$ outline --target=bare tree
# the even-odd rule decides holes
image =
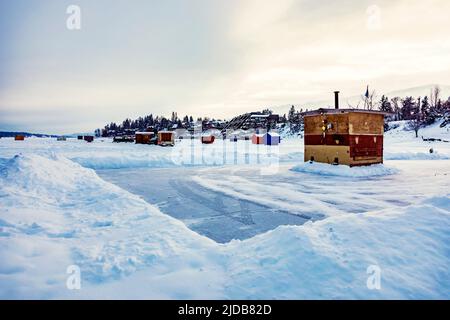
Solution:
[[[435,108],[437,107],[439,103],[441,90],[439,86],[434,86],[436,87],[432,88],[430,96],[430,104],[431,108]]]
[[[395,120],[400,120],[401,114],[400,99],[399,97],[395,97],[391,99],[391,103],[393,111],[395,114]]]
[[[364,101],[364,109],[371,110],[375,109],[377,105],[376,98],[377,98],[376,91],[374,90],[370,92],[368,97],[365,95],[362,96],[362,100]]]
[[[407,125],[407,129],[412,130],[414,130],[415,134],[415,137],[418,138],[418,134],[419,130],[423,125],[424,124],[422,119],[421,119],[420,115],[415,115],[412,119],[408,121]]]
[[[359,108],[361,101],[358,101],[358,102],[355,108],[350,102],[347,102],[347,105],[349,109],[359,109]]]

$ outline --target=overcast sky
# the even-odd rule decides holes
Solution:
[[[183,115],[226,117],[267,107],[328,99],[336,89],[346,96],[362,94],[368,84],[379,93],[433,83],[450,84],[450,0],[391,0],[387,1],[343,0],[263,0],[78,0],[0,0],[0,129],[55,133],[90,131],[111,121],[120,121],[127,117],[133,118],[150,113],[168,115],[174,110]],[[81,7],[81,30],[70,30],[66,28],[67,7],[72,4]]]

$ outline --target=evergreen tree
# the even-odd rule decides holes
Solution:
[[[288,121],[290,122],[294,122],[295,114],[295,107],[292,105],[289,111],[288,116]]]
[[[380,103],[380,111],[391,113],[393,112],[393,109],[391,103],[388,98],[384,94],[381,98]]]
[[[421,106],[421,110],[420,110],[423,115],[427,115],[429,113],[430,105],[428,100],[428,96],[426,96],[422,99]]]
[[[425,96],[422,100],[420,110],[420,112],[424,121],[426,125],[432,124],[435,120],[431,115],[430,112],[430,104],[428,98],[428,96]]]
[[[402,111],[401,109],[402,119],[405,120],[409,120],[413,118],[415,107],[416,109],[416,105],[414,100],[413,97],[409,96],[411,97],[406,97],[406,98],[402,100]]]
[[[150,114],[148,120],[148,126],[154,126],[154,121],[153,116],[154,115]]]

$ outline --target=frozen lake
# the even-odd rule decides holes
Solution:
[[[384,165],[359,168],[303,163],[301,142],[293,139],[284,141],[280,148],[280,163],[275,170],[264,170],[271,166],[259,164],[257,154],[250,144],[235,144],[240,161],[234,165],[213,165],[211,160],[234,155],[233,147],[224,154],[221,144],[202,146],[200,155],[206,164],[183,165],[173,161],[182,149],[130,144],[115,144],[108,140],[85,143],[72,139],[61,142],[51,139],[30,138],[19,143],[11,139],[0,139],[0,298],[75,298],[240,299],[346,298],[389,299],[417,298],[448,299],[449,231],[450,143],[428,143],[399,132],[387,146],[389,153]],[[83,288],[75,291],[66,289],[66,266],[80,266]],[[382,290],[368,290],[366,269],[373,264],[382,268]],[[253,162],[245,165],[246,154]]]
[[[184,167],[180,168],[148,169],[122,169],[98,170],[97,173],[106,181],[113,183],[126,190],[141,197],[148,202],[158,206],[162,212],[182,221],[191,229],[220,243],[225,243],[235,239],[243,240],[273,229],[281,225],[302,225],[312,217],[292,214],[287,211],[225,195],[206,188],[195,182],[192,178],[204,174],[206,169]]]

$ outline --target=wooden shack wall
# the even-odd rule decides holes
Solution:
[[[383,135],[384,131],[384,115],[380,114],[363,113],[355,112],[353,113],[349,113],[349,119],[348,117],[349,125],[349,129],[348,133],[351,135]]]
[[[164,141],[165,142],[174,142],[174,134],[170,132],[159,132],[158,135],[158,141],[160,142]]]
[[[201,142],[204,143],[213,143],[215,139],[215,137],[213,136],[202,136],[201,138]]]
[[[152,135],[142,134],[136,134],[135,137],[135,143],[138,144],[149,144],[152,137]]]
[[[351,163],[350,155],[349,150],[349,146],[334,146],[312,145],[305,145],[304,161],[310,161],[312,158],[315,162],[326,163],[331,164],[335,162],[335,158],[338,158],[338,163],[341,164],[350,165]]]
[[[264,136],[259,136],[255,135],[253,136],[252,137],[252,143],[255,144],[264,144]]]
[[[341,114],[326,114],[322,115],[308,116],[304,118],[304,135],[322,135],[324,122],[333,124],[331,130],[327,130],[327,134],[348,134],[349,132],[348,128],[349,124],[348,112]]]
[[[380,114],[353,112],[342,114],[328,114],[309,116],[304,118],[305,137],[304,140],[305,146],[304,161],[309,161],[313,157],[315,162],[334,163],[337,157],[339,163],[351,166],[366,165],[379,163],[383,163],[383,148],[384,116]],[[331,128],[327,128],[324,135],[323,127],[331,123]]]

